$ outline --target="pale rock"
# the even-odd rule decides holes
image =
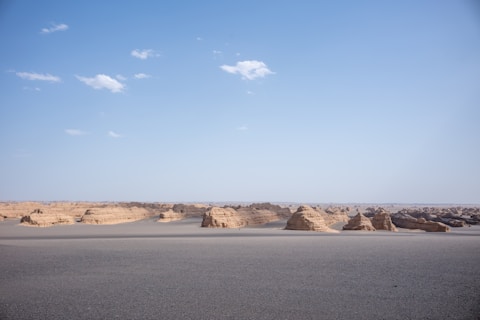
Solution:
[[[201,227],[215,228],[239,228],[243,227],[247,224],[245,220],[238,213],[235,209],[227,207],[223,208],[217,207],[210,207],[205,213],[202,220]]]
[[[28,215],[23,216],[20,221],[21,225],[40,227],[50,227],[56,225],[68,225],[76,223],[74,217],[68,215],[57,213],[47,213],[39,209],[36,209]]]
[[[371,220],[359,212],[356,216],[352,217],[344,227],[343,225],[343,230],[354,230],[369,231],[373,231],[377,230],[373,227]]]
[[[298,208],[292,215],[288,220],[285,229],[288,230],[318,231],[323,232],[339,232],[335,230],[330,228],[329,228],[324,218],[320,212],[316,210],[309,206],[303,205]]]
[[[392,215],[392,221],[396,226],[400,228],[413,229],[418,229],[423,230],[429,232],[450,232],[450,228],[445,224],[440,222],[428,221],[424,218],[417,218],[419,219],[413,217],[408,214],[398,212]]]
[[[88,224],[114,224],[130,222],[136,221],[152,217],[157,213],[153,210],[149,210],[146,208],[132,206],[112,205],[107,205],[109,206],[96,207],[86,210],[82,217],[80,222]]]
[[[389,213],[385,211],[383,211],[375,214],[371,219],[372,224],[375,229],[378,230],[386,230],[395,232],[398,231],[392,221]]]

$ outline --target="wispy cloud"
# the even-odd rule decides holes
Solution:
[[[17,76],[23,79],[30,80],[36,80],[54,82],[60,82],[61,78],[57,76],[54,76],[50,74],[44,74],[25,72],[16,72]]]
[[[196,38],[197,41],[201,41],[204,39],[202,37],[198,36]]]
[[[66,128],[65,133],[72,136],[78,136],[87,135],[88,133],[84,131],[76,129],[67,129]]]
[[[154,57],[158,57],[160,55],[157,53],[155,53],[155,51],[151,49],[146,49],[142,50],[136,49],[131,51],[131,55],[134,57],[144,60],[148,58]]]
[[[40,33],[45,34],[47,34],[59,31],[64,31],[68,30],[69,26],[65,24],[55,24],[53,23],[51,27],[47,28],[42,28]]]
[[[122,92],[126,86],[115,79],[114,79],[107,75],[103,74],[98,74],[94,77],[89,77],[75,76],[78,80],[93,88],[97,90],[104,89],[109,90],[114,93]]]
[[[117,77],[116,78],[121,81],[126,81],[127,79],[128,78],[120,74],[119,74],[115,76]]]
[[[26,86],[22,88],[27,91],[32,91],[39,92],[42,90],[38,87],[30,87]]]
[[[144,73],[137,73],[139,74],[135,74],[134,77],[136,79],[144,79],[149,78],[152,76]]]
[[[242,125],[242,126],[235,128],[239,131],[247,131],[249,129],[247,125]]]
[[[109,131],[108,134],[109,137],[115,138],[119,138],[123,137],[123,135],[116,133],[113,131]]]
[[[240,61],[235,64],[237,65],[232,66],[228,65],[224,65],[220,66],[221,69],[229,73],[236,74],[240,74],[242,77],[242,79],[251,80],[258,78],[262,78],[270,74],[275,74],[267,66],[264,62],[255,60],[248,60],[244,61]]]
[[[213,50],[212,52],[215,59],[218,58],[222,58],[223,56],[223,52],[219,50]]]

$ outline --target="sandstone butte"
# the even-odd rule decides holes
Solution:
[[[130,222],[136,221],[148,218],[155,216],[157,212],[140,207],[130,206],[132,207],[117,205],[119,206],[111,206],[97,207],[90,209],[86,210],[85,214],[81,218],[80,222],[88,224],[114,224]]]
[[[429,232],[450,232],[450,228],[445,224],[440,222],[428,221],[424,218],[415,218],[407,214],[397,212],[391,216],[393,222],[397,227],[401,228],[414,229],[418,229],[423,230]]]
[[[390,231],[397,232],[398,230],[391,220],[390,214],[386,211],[382,210],[384,211],[377,212],[371,219],[372,224],[375,229],[378,230],[385,230]]]
[[[39,209],[35,209],[29,214],[22,217],[20,223],[23,225],[29,226],[44,227],[48,227],[56,225],[65,225],[74,224],[75,220],[73,216],[68,215],[59,213],[46,213]]]
[[[359,212],[355,216],[351,218],[345,226],[343,226],[343,230],[356,230],[369,231],[373,231],[377,230],[373,227],[371,220]]]
[[[339,231],[330,228],[327,224],[322,214],[318,211],[307,205],[301,205],[292,215],[288,220],[285,229],[288,230],[318,231],[323,232],[330,232],[335,233]]]
[[[176,204],[164,212],[160,212],[158,222],[168,222],[180,220],[188,218],[199,217],[203,217],[206,211],[208,210],[209,206],[202,204],[194,204],[190,205],[180,204]]]
[[[201,227],[218,228],[239,228],[247,226],[252,226],[264,224],[286,218],[292,214],[288,208],[283,208],[277,205],[273,205],[269,203],[261,203],[243,207],[239,206],[235,207],[231,207],[227,206],[222,208],[218,207],[211,207],[204,213]]]
[[[63,214],[72,216],[78,219],[82,216],[87,209],[98,204],[97,203],[79,202],[0,202],[0,214],[6,218],[21,218],[24,216],[28,215],[32,212],[37,209],[41,210],[45,214]]]

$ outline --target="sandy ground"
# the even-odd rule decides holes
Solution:
[[[229,230],[200,228],[198,219],[159,224],[153,220],[110,226],[75,225],[46,228],[18,227],[18,221],[0,221],[0,319],[376,319],[480,319],[480,226],[456,229],[452,233],[398,232],[343,232],[336,234],[280,230],[284,222],[270,224],[265,227]]]

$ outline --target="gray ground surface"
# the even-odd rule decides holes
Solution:
[[[149,220],[134,223],[111,226],[74,225],[44,229],[16,226],[17,221],[0,222],[0,319],[281,319],[480,319],[480,227],[456,229],[450,235],[419,232],[374,232],[370,233],[346,232],[331,234],[280,230],[274,223],[269,227],[234,230],[201,229],[197,219],[163,224]]]

